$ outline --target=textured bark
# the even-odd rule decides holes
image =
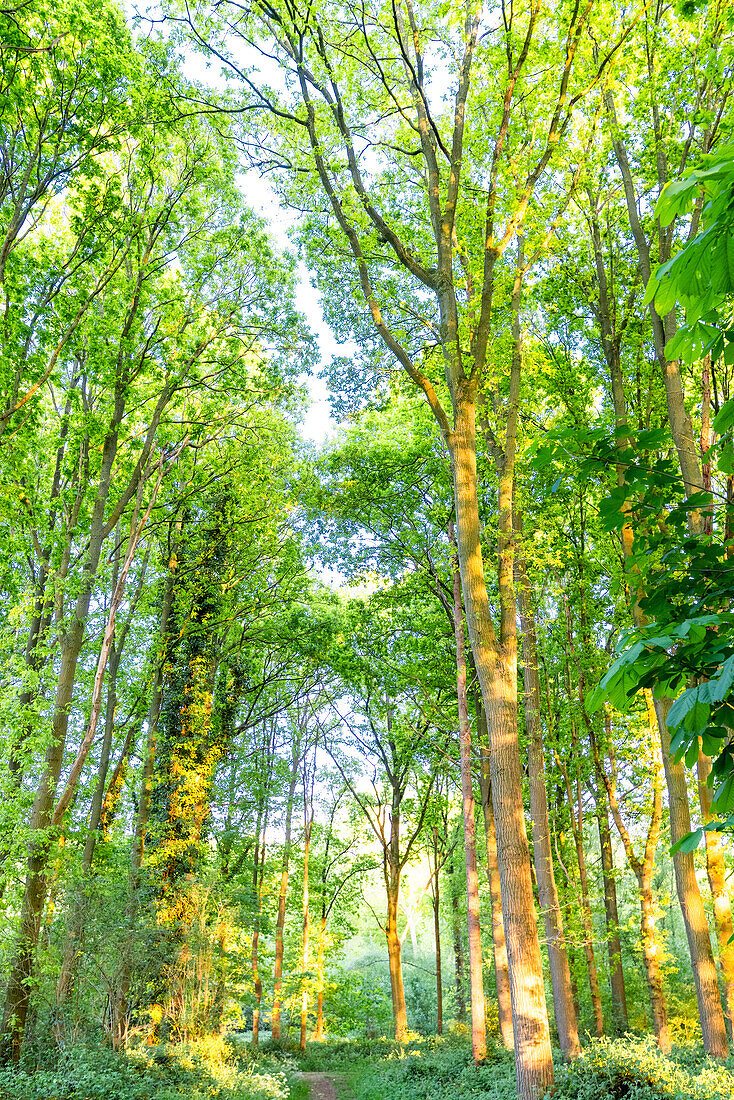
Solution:
[[[513,1049],[514,1040],[507,954],[501,899],[499,872],[497,860],[496,835],[489,766],[489,755],[486,743],[480,746],[481,758],[481,768],[480,783],[485,829],[487,871],[492,907],[492,931],[495,978],[500,1032],[504,1046],[509,1050]]]
[[[537,649],[537,634],[531,591],[521,544],[516,555],[516,569],[519,613],[522,633],[525,725],[528,742],[528,772],[532,831],[538,894],[543,916],[550,969],[555,1017],[560,1046],[566,1060],[579,1056],[580,1046],[561,911],[555,879],[550,837],[550,828],[545,779],[544,753],[540,718],[541,704]],[[516,520],[518,535],[523,535],[519,515]]]
[[[696,879],[692,854],[679,851],[673,857],[677,891],[685,924],[705,1050],[714,1056],[725,1057],[729,1051],[705,912]],[[665,343],[675,334],[675,312],[661,319],[651,301],[649,309],[657,357],[664,381],[669,421],[687,495],[701,488],[702,478],[694,441],[691,420],[686,411],[679,365],[665,357]],[[690,831],[690,810],[683,766],[670,760],[670,737],[666,720],[671,700],[655,700],[655,706],[670,807],[671,842],[675,843]],[[626,149],[618,128],[613,97],[610,91],[605,100],[612,127],[614,152],[622,177],[629,220],[638,253],[643,281],[647,283],[651,270],[650,246],[639,218],[634,181]],[[613,395],[618,426],[627,424],[621,373],[613,374]],[[691,533],[695,534],[703,529],[703,518],[698,511],[690,514]],[[632,609],[635,625],[644,625],[638,594]],[[629,527],[622,535],[626,559],[631,552],[632,532]],[[669,258],[670,238],[661,243],[660,262]],[[623,470],[619,470],[619,478],[623,481]]]
[[[502,629],[498,639],[491,619],[483,565],[477,495],[474,393],[463,393],[455,399],[451,448],[454,474],[458,551],[465,609],[476,669],[481,687],[490,738],[490,770],[496,822],[498,862],[511,991],[518,1096],[534,1098],[553,1086],[554,1076],[540,950],[537,931],[522,792],[522,775],[517,736],[517,660],[514,594],[512,584],[513,560],[512,533],[512,463],[504,463],[500,480],[499,513],[500,540],[498,566]],[[517,393],[511,395],[516,411]]]
[[[116,685],[121,649],[115,647],[113,638],[109,660],[105,726],[95,787],[90,812],[82,861],[82,879],[74,897],[68,922],[60,970],[56,990],[56,1003],[58,1008],[62,1008],[74,985],[76,965],[79,955],[84,925],[85,890],[88,884],[100,822],[112,741],[116,703]],[[63,1026],[61,1014],[56,1017],[56,1034],[59,1041],[63,1040]]]
[[[262,891],[264,876],[265,850],[263,824],[263,831],[260,835],[260,826],[257,830],[253,866],[253,891],[255,903],[255,909],[250,959],[255,997],[255,1004],[253,1008],[252,1031],[252,1047],[257,1051],[259,1044],[259,1028],[263,987],[259,971],[259,941],[261,926],[262,900]]]
[[[471,768],[471,734],[469,722],[466,677],[466,666],[461,582],[458,568],[454,568],[453,580],[454,598],[454,624],[456,651],[457,689],[465,860],[467,891],[467,917],[469,952],[472,1052],[475,1063],[479,1064],[486,1059],[486,1012],[484,996],[475,829],[475,804]],[[453,528],[450,532],[453,541]]]

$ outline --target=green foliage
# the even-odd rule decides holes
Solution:
[[[7,1100],[109,1100],[177,1100],[184,1094],[191,1100],[288,1100],[289,1092],[286,1073],[283,1066],[268,1060],[252,1061],[236,1048],[216,1038],[197,1043],[134,1049],[123,1055],[101,1047],[70,1046],[57,1056],[55,1065],[46,1064],[50,1061],[48,1052],[41,1067],[24,1066],[17,1070],[0,1070],[0,1094]]]
[[[703,157],[704,166],[675,182],[668,183],[657,202],[656,211],[662,226],[668,226],[678,216],[688,214],[702,195],[703,205],[701,216],[704,227],[670,260],[656,269],[649,281],[645,301],[654,299],[657,312],[663,317],[679,303],[686,309],[686,322],[666,345],[666,356],[693,362],[709,354],[714,361],[722,357],[727,366],[734,364],[734,332],[731,300],[734,295],[734,145],[729,145]]]
[[[435,1039],[414,1041],[404,1046],[394,1045],[366,1055],[362,1043],[323,1048],[323,1056],[313,1061],[314,1068],[347,1070],[354,1100],[430,1100],[452,1100],[467,1095],[479,1100],[515,1100],[515,1075],[512,1057],[500,1047],[491,1048],[486,1064],[475,1067],[467,1040]],[[712,1063],[698,1044],[681,1045],[668,1057],[660,1053],[652,1040],[627,1038],[619,1040],[594,1040],[575,1062],[556,1065],[556,1088],[552,1095],[563,1100],[627,1100],[730,1100],[734,1095],[734,1076],[730,1067]]]
[[[564,1100],[596,1100],[600,1097],[631,1098],[638,1100],[730,1100],[734,1095],[734,1076],[730,1068],[715,1063],[706,1056],[698,1043],[675,1048],[670,1058],[663,1055],[649,1037],[644,1039],[595,1040],[575,1063],[557,1068],[557,1088],[553,1095]]]

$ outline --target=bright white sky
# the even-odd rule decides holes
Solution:
[[[292,248],[287,232],[294,224],[293,213],[281,207],[267,181],[253,171],[241,175],[242,190],[245,200],[252,210],[267,221],[274,242],[280,250]],[[350,346],[338,344],[321,311],[319,294],[311,285],[308,273],[303,263],[298,263],[299,278],[296,303],[317,338],[322,364],[337,354],[349,354]],[[319,364],[315,364],[313,375],[301,377],[310,395],[310,405],[300,426],[301,435],[306,441],[317,445],[323,443],[335,429],[335,424],[330,415],[327,386],[317,374]],[[218,62],[208,65],[200,54],[193,51],[185,53],[183,72],[188,79],[215,87],[224,87],[224,81],[220,75]],[[158,27],[163,28],[157,3],[146,5],[145,0],[122,0],[127,19],[133,25],[137,15],[142,12],[153,14]],[[144,33],[149,30],[144,15],[139,29]],[[279,73],[274,75],[270,83],[277,83]]]

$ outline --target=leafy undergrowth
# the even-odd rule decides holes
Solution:
[[[475,1068],[467,1043],[451,1037],[446,1040],[416,1040],[404,1046],[385,1042],[330,1044],[311,1047],[299,1061],[303,1069],[346,1071],[353,1100],[460,1100],[516,1100],[513,1057],[498,1046],[491,1047],[486,1064]],[[578,1060],[571,1065],[557,1064],[555,1100],[734,1100],[734,1058],[723,1064],[706,1057],[700,1044],[690,1043],[676,1048],[670,1058],[662,1055],[651,1040],[628,1037],[620,1040],[592,1041]]]
[[[125,1053],[116,1053],[108,1048],[75,1045],[32,1066],[28,1064],[16,1070],[0,1070],[0,1097],[4,1100],[150,1100],[229,1100],[289,1100],[289,1082],[297,1068],[291,1058],[262,1056],[255,1061],[240,1045],[217,1039],[208,1039],[196,1042],[155,1047],[136,1047]]]

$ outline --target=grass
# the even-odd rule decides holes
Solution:
[[[314,1044],[299,1059],[300,1068],[344,1074],[351,1100],[515,1100],[514,1058],[499,1045],[491,1047],[486,1064],[474,1066],[468,1044],[462,1036],[450,1036],[445,1039],[416,1039],[404,1045],[383,1041],[366,1043],[362,1041]],[[676,1047],[669,1058],[660,1053],[651,1038],[626,1037],[618,1040],[592,1040],[579,1059],[569,1066],[557,1061],[554,1100],[734,1100],[734,1056],[722,1064],[706,1057],[700,1043],[690,1042]]]
[[[17,1069],[0,1069],[0,1097],[4,1100],[114,1100],[180,1100],[183,1095],[189,1100],[289,1100],[294,1094],[298,1100],[306,1100],[307,1092],[293,1093],[291,1082],[297,1068],[291,1059],[253,1058],[241,1045],[209,1037],[197,1042],[133,1048],[124,1053],[113,1052],[108,1046],[78,1044],[61,1051],[51,1047],[39,1055],[34,1064],[28,1061]]]

